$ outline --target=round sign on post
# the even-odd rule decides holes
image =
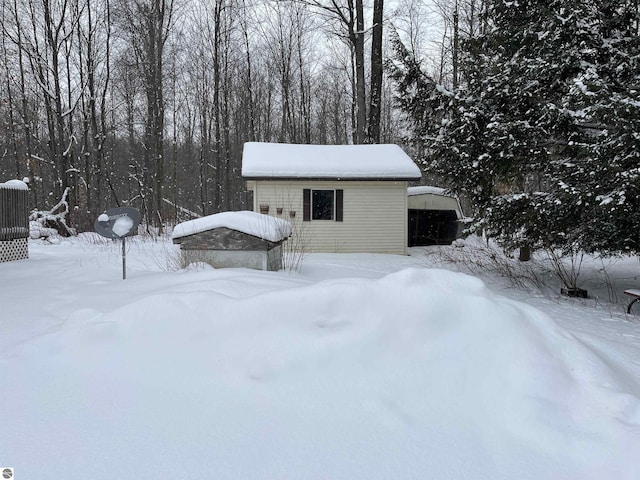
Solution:
[[[119,207],[110,209],[98,217],[94,224],[95,231],[102,236],[114,239],[120,239],[127,236],[135,235],[141,218],[140,212],[136,209],[131,207]]]
[[[123,273],[123,279],[126,279],[126,260],[125,237],[130,236],[137,235],[137,228],[141,219],[140,213],[137,209],[130,207],[119,207],[111,209],[100,215],[94,224],[95,231],[102,236],[113,239],[122,239],[122,245]]]

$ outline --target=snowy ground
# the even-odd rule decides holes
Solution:
[[[640,318],[624,314],[622,289],[640,286],[638,260],[620,260],[602,272],[600,260],[587,259],[582,276],[593,299],[575,300],[558,297],[556,287],[536,289],[495,272],[483,273],[483,280],[457,272],[465,264],[444,262],[465,250],[456,247],[413,249],[410,256],[316,254],[305,257],[300,273],[198,268],[169,272],[174,245],[137,239],[129,242],[127,280],[122,281],[119,244],[84,238],[53,245],[30,243],[30,260],[0,264],[0,467],[15,467],[15,479],[290,479],[522,479],[631,480],[640,478]]]

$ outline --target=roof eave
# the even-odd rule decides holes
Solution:
[[[327,176],[314,176],[316,177],[308,176],[243,176],[244,180],[248,181],[267,180],[279,181],[286,180],[298,180],[321,181],[408,181],[416,181],[421,179],[421,176],[409,177],[349,177]]]

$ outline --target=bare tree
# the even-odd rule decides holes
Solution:
[[[27,86],[27,68],[23,44],[23,39],[22,26],[20,22],[21,14],[16,0],[11,3],[3,3],[3,26],[2,30],[4,40],[10,39],[16,47],[15,55],[18,68],[20,101],[19,113],[21,118],[21,127],[24,146],[24,154],[26,161],[26,166],[29,177],[31,181],[31,186],[30,190],[33,195],[33,205],[37,206],[39,202],[39,191],[41,187],[38,182],[36,172],[37,158],[34,154],[32,136],[33,109],[30,104]],[[14,63],[7,61],[7,65]]]
[[[57,199],[69,187],[73,226],[90,229],[94,214],[113,203],[140,207],[147,223],[162,226],[170,214],[191,211],[204,215],[227,209],[249,207],[240,171],[243,144],[247,141],[278,141],[312,143],[352,143],[396,141],[399,136],[381,63],[385,54],[383,0],[297,0],[265,3],[257,0],[4,0],[0,17],[2,28],[0,88],[3,129],[0,135],[0,168],[32,177],[31,189],[41,202],[52,192]],[[461,33],[466,24],[461,10]]]
[[[27,92],[27,65],[40,101],[44,107],[47,135],[47,162],[51,167],[56,180],[49,185],[58,199],[68,186],[71,190],[69,201],[71,208],[75,207],[77,201],[75,189],[78,171],[74,161],[72,150],[73,137],[71,133],[73,115],[83,86],[73,70],[70,55],[79,18],[79,8],[76,0],[32,0],[20,2],[14,0],[11,4],[5,3],[11,10],[13,21],[10,28],[4,28],[3,33],[16,45],[20,75],[20,87],[23,105],[22,110],[23,123],[27,140],[27,158],[29,174],[36,177],[32,162],[36,159],[44,160],[32,153],[31,136],[35,131],[31,128]]]
[[[245,104],[248,111],[248,127],[247,137],[249,141],[254,141],[257,139],[256,132],[256,108],[254,104],[255,96],[253,82],[253,65],[251,51],[251,47],[249,27],[249,11],[246,0],[241,0],[241,7],[239,10],[239,18],[244,50],[244,57],[246,64],[246,92],[247,100]]]
[[[164,205],[164,189],[165,171],[164,148],[165,109],[164,90],[164,74],[165,46],[173,26],[174,0],[120,0],[120,20],[135,55],[136,63],[142,77],[146,100],[146,109],[144,142],[144,183],[152,186],[152,212],[153,220],[161,230],[162,228]]]
[[[452,86],[459,84],[459,52],[461,40],[475,36],[481,29],[480,14],[483,7],[484,0],[435,0],[427,2],[426,0],[402,0],[393,15],[393,26],[409,49],[423,64],[435,81]]]
[[[280,128],[277,141],[298,143],[311,141],[311,105],[309,71],[313,56],[310,50],[314,26],[308,5],[297,2],[278,2],[270,6],[260,18],[259,28],[264,47],[268,53],[267,66],[273,70],[278,82],[280,97]]]
[[[216,0],[210,3],[198,4],[194,10],[193,22],[197,33],[193,38],[192,43],[198,57],[193,61],[197,73],[194,77],[197,84],[200,131],[200,158],[199,165],[201,209],[206,213],[216,212],[228,208],[231,202],[231,194],[228,187],[232,173],[230,152],[229,111],[231,74],[229,70],[231,50],[231,36],[235,26],[234,21],[235,3],[222,0]]]
[[[8,138],[3,138],[4,150],[0,158],[3,160],[11,156],[15,167],[15,174],[17,178],[21,178],[21,167],[19,159],[18,135],[14,107],[14,86],[12,85],[11,58],[7,38],[4,34],[1,41],[2,61],[4,68],[4,79],[3,86],[5,89],[4,93],[6,96],[4,103],[6,110],[3,115],[4,119],[4,132]],[[3,3],[0,13],[0,21],[2,22],[3,28],[6,23],[5,15],[8,14]]]
[[[365,29],[363,0],[308,0],[308,2],[330,19],[337,22],[342,27],[338,34],[347,40],[352,56],[353,82],[353,102],[354,122],[353,143],[364,143],[366,136],[366,87],[365,64]]]
[[[81,97],[81,156],[83,160],[84,200],[83,210],[91,214],[85,220],[85,228],[91,228],[95,212],[104,210],[107,205],[106,188],[108,183],[106,179],[110,174],[105,168],[107,129],[107,101],[111,72],[111,16],[109,0],[99,3],[89,0],[85,0],[77,6],[80,20],[77,32],[77,42],[78,74],[84,86]]]

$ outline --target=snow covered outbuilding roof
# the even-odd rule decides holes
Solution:
[[[21,190],[27,190],[29,189],[28,185],[24,181],[16,180],[9,180],[9,181],[2,183],[0,183],[0,188],[12,189]]]
[[[248,179],[277,178],[294,179],[298,178],[315,179],[340,179],[355,180],[359,179],[414,180],[421,178],[421,173],[418,167],[398,145],[390,144],[362,145],[314,145],[249,142],[244,145],[242,168],[242,176]]]
[[[414,187],[408,187],[407,192],[408,196],[422,195],[425,194],[443,195],[443,196],[447,194],[447,189],[439,187],[431,186],[418,186]]]
[[[409,210],[454,210],[459,221],[465,217],[459,199],[449,190],[444,188],[432,186],[417,186],[407,188],[408,204]]]
[[[291,224],[287,221],[283,219],[250,211],[234,211],[230,212],[223,212],[184,222],[175,226],[172,236],[173,239],[181,238],[217,228],[226,228],[239,231],[272,242],[279,242],[287,238],[291,235]]]

